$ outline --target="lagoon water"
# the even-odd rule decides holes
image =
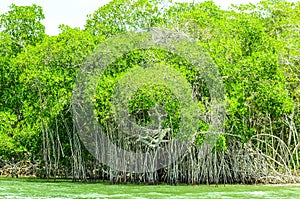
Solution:
[[[0,198],[34,199],[41,198],[48,198],[52,199],[67,198],[136,198],[136,199],[147,198],[225,198],[300,198],[300,185],[252,185],[199,185],[195,186],[179,185],[175,186],[165,185],[131,185],[133,184],[110,185],[107,183],[74,183],[66,181],[57,182],[31,179],[12,179],[0,178]]]

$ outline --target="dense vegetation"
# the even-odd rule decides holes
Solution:
[[[26,160],[37,163],[39,169],[37,174],[43,177],[72,177],[76,179],[98,178],[118,181],[153,182],[161,181],[170,183],[183,182],[187,183],[282,182],[295,181],[300,164],[299,159],[300,137],[298,131],[300,124],[299,102],[300,98],[299,78],[300,36],[300,4],[277,0],[264,0],[255,5],[251,4],[232,7],[230,10],[222,10],[211,1],[196,4],[186,3],[169,3],[153,0],[114,0],[89,15],[83,30],[60,25],[61,33],[57,36],[49,36],[45,34],[45,28],[41,22],[44,18],[42,8],[36,5],[28,6],[11,5],[9,12],[0,15],[0,73],[0,159],[13,163]],[[141,150],[149,145],[136,145],[125,139],[116,130],[111,107],[113,90],[117,82],[129,71],[143,64],[154,64],[162,67],[169,66],[182,74],[196,93],[194,97],[199,101],[199,108],[204,112],[188,150],[179,161],[151,174],[135,174],[118,172],[100,163],[84,148],[77,134],[72,113],[72,93],[76,78],[85,60],[97,46],[121,33],[151,28],[161,28],[184,32],[194,39],[201,48],[208,53],[218,68],[225,87],[226,117],[223,125],[225,130],[218,138],[214,150],[206,157],[200,157],[198,146],[202,145],[209,122],[207,115],[210,109],[210,99],[207,87],[189,61],[177,55],[160,49],[138,50],[127,53],[110,65],[100,78],[95,98],[96,115],[99,123],[103,126],[113,141],[129,150]],[[158,102],[164,107],[166,114],[163,129],[172,129],[172,133],[165,135],[169,139],[176,134],[180,125],[180,103],[166,86],[149,84],[134,93],[134,99],[130,101],[129,112],[138,124],[146,126],[151,124],[150,109]]]

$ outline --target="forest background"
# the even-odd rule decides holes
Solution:
[[[88,17],[83,29],[69,27],[65,25],[60,26],[61,33],[56,36],[50,36],[45,33],[45,26],[40,22],[44,19],[43,8],[37,5],[27,6],[11,5],[10,10],[0,16],[0,73],[0,161],[14,164],[24,161],[33,162],[37,167],[30,173],[43,177],[56,177],[61,176],[84,180],[94,175],[94,178],[116,180],[118,176],[123,176],[120,181],[125,181],[132,178],[142,181],[191,182],[201,183],[206,182],[249,182],[278,180],[286,182],[295,180],[298,174],[300,139],[298,132],[300,125],[299,99],[300,95],[299,80],[299,47],[300,3],[274,0],[264,0],[259,3],[236,6],[229,10],[223,10],[210,1],[195,4],[191,3],[172,3],[162,7],[162,1],[148,0],[115,0],[101,7]],[[96,161],[84,147],[77,134],[72,115],[72,94],[77,76],[85,60],[97,46],[118,34],[138,30],[147,30],[152,28],[161,28],[184,32],[196,41],[197,45],[207,52],[217,67],[225,87],[226,117],[224,124],[224,131],[218,138],[215,149],[212,153],[215,158],[199,159],[196,147],[201,146],[205,135],[200,134],[208,129],[209,118],[200,120],[189,152],[180,161],[156,173],[132,177],[130,173],[121,174]],[[111,65],[104,76],[95,96],[96,115],[100,124],[113,124],[110,100],[115,83],[126,71],[150,57],[152,63],[161,62],[167,63],[183,74],[193,89],[198,89],[196,97],[203,112],[207,114],[211,108],[206,86],[187,60],[158,49],[150,51],[136,51],[128,53]],[[150,95],[142,90],[137,95],[149,99],[145,105],[138,100],[132,102],[131,113],[137,121],[146,125],[150,121],[147,114],[154,101],[164,100],[170,91],[162,88],[151,89]],[[165,126],[176,129],[180,122],[180,113],[172,110],[179,105],[176,100],[169,98],[165,105],[168,116]],[[113,140],[117,138],[114,132],[109,132]]]

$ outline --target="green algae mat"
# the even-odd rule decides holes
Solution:
[[[55,199],[64,198],[135,198],[139,199],[144,198],[224,198],[293,198],[300,198],[300,185],[219,185],[199,185],[195,186],[179,185],[175,186],[165,185],[110,185],[106,183],[75,183],[63,181],[58,182],[37,180],[29,180],[19,179],[15,180],[2,178],[0,180],[0,198],[16,198],[20,199],[39,198]]]

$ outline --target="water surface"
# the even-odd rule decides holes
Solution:
[[[214,198],[283,198],[300,198],[300,185],[221,185],[201,185],[195,186],[179,185],[175,186],[165,185],[134,185],[130,184],[126,185],[110,185],[106,183],[75,183],[64,181],[59,182],[36,180],[21,179],[13,180],[4,178],[0,178],[0,198],[16,198],[20,199],[43,198],[52,199],[69,198],[75,199],[84,198],[134,198],[138,199],[147,198]]]

